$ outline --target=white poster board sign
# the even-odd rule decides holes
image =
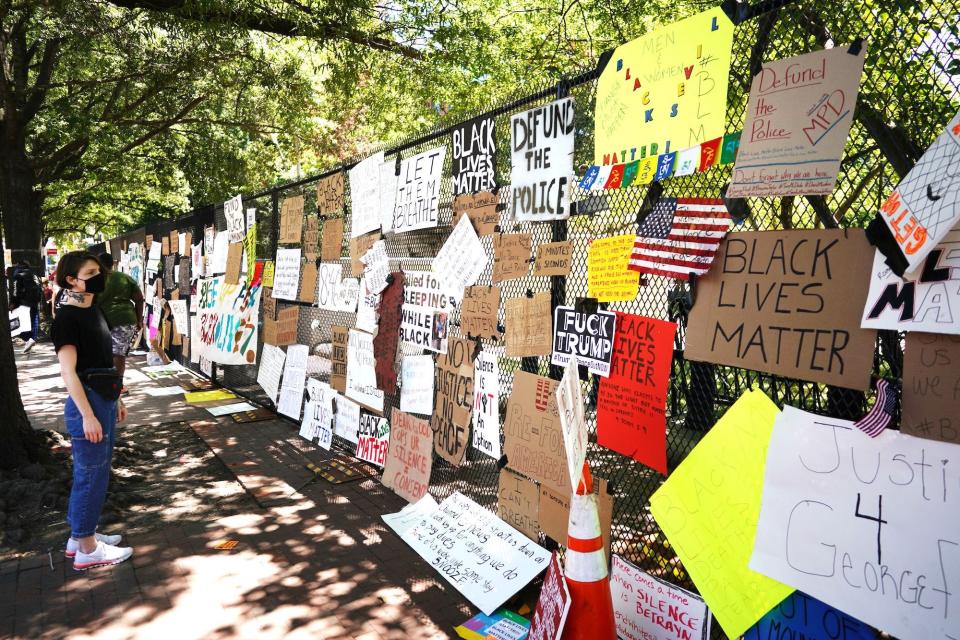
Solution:
[[[301,248],[278,248],[275,261],[274,285],[272,293],[273,299],[284,300],[297,300],[300,284],[301,262]]]
[[[360,414],[360,406],[356,403],[342,395],[338,394],[334,396],[335,410],[335,416],[334,433],[354,444],[358,443],[358,433]]]
[[[265,343],[261,352],[259,368],[257,378],[257,383],[262,387],[269,398],[276,404],[279,391],[280,382],[286,357],[284,350],[277,346]]]
[[[574,134],[574,98],[567,97],[515,115],[511,119],[511,160],[512,164],[511,213],[513,219],[519,221],[543,221],[567,219],[570,214],[568,184],[573,172]]]
[[[500,439],[499,404],[499,368],[497,358],[494,354],[486,351],[481,351],[475,361],[474,398],[473,415],[474,425],[472,437],[474,447],[485,454],[499,460],[503,454]]]
[[[392,160],[386,160],[379,166],[379,178],[380,211],[382,232],[385,233],[392,231],[393,219],[395,206],[398,177],[396,174],[396,163]]]
[[[277,408],[278,412],[299,421],[301,417],[303,398],[305,388],[307,360],[309,355],[309,349],[307,345],[294,344],[287,347],[286,360]]]
[[[556,391],[557,406],[559,414],[559,420],[566,453],[568,472],[571,481],[572,489],[575,492],[583,473],[583,467],[586,456],[588,440],[587,427],[584,412],[584,403],[580,386],[577,363],[571,360],[565,368],[564,374]]]
[[[376,381],[373,336],[363,331],[351,329],[349,332],[348,343],[346,385],[346,395],[357,402],[379,412],[383,411],[384,392],[376,387]]]
[[[488,260],[482,245],[468,216],[464,215],[460,219],[432,262],[432,270],[440,279],[444,286],[455,298],[458,303],[462,300],[465,287],[473,285],[485,268]]]
[[[400,410],[404,412],[432,416],[433,408],[434,384],[434,365],[433,356],[427,355],[413,355],[403,357],[401,368],[401,387]]]
[[[396,182],[396,191],[392,229],[395,233],[399,233],[438,226],[439,214],[439,204],[442,172],[447,146],[439,146],[401,161],[400,174]]]
[[[352,208],[350,237],[356,237],[380,228],[380,166],[383,162],[384,154],[379,152],[363,160],[349,171],[349,178]]]
[[[241,196],[238,195],[224,202],[224,213],[227,225],[226,234],[229,243],[238,243],[243,241],[246,235],[245,216],[243,209]]]
[[[447,353],[448,321],[456,306],[456,297],[450,294],[438,276],[430,271],[409,271],[404,273],[404,299],[401,311],[400,342],[439,353]]]

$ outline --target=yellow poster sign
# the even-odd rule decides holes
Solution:
[[[792,593],[795,589],[748,569],[760,510],[766,455],[775,420],[780,411],[766,395],[757,389],[745,393],[723,416],[650,499],[652,513],[713,613],[729,637],[739,637],[773,607]]]
[[[629,262],[636,236],[630,234],[596,239],[591,242],[588,248],[588,295],[602,302],[635,300],[639,285],[639,273],[628,268]]]
[[[623,163],[684,149],[724,135],[727,92],[734,26],[721,8],[717,7],[658,29],[618,47],[598,79],[595,115],[595,163],[599,165]]]
[[[264,263],[264,267],[262,277],[262,283],[264,287],[272,288],[274,284],[275,264],[273,260],[269,260]]]

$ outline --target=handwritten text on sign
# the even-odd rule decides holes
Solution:
[[[901,431],[918,437],[960,444],[960,336],[911,332],[906,335],[904,354]]]
[[[427,492],[432,465],[432,433],[428,422],[397,410],[393,407],[391,419],[390,441],[383,474],[383,484],[410,502],[415,502],[421,499]]]
[[[519,221],[537,221],[565,219],[569,217],[568,182],[573,172],[574,130],[574,101],[571,96],[513,116],[511,120],[511,148],[512,170],[511,205],[512,217]]]
[[[356,458],[384,467],[389,447],[390,433],[390,425],[386,418],[362,411],[360,415],[357,446],[356,451]]]
[[[439,201],[442,170],[447,147],[442,146],[424,152],[402,161],[396,188],[396,197],[393,216],[393,230],[397,233],[438,226]]]
[[[495,189],[495,119],[491,116],[475,119],[455,128],[452,134],[452,160],[453,194],[455,195]]]

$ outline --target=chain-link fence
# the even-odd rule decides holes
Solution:
[[[761,63],[863,39],[868,50],[860,95],[835,191],[830,197],[793,197],[727,201],[738,231],[862,227],[956,111],[960,76],[950,74],[950,48],[955,49],[960,0],[948,0],[924,6],[904,0],[843,2],[766,0],[753,6],[728,2],[736,27],[728,96],[727,133],[742,129],[751,80]],[[840,418],[860,418],[869,404],[864,393],[742,369],[685,361],[682,348],[685,317],[677,302],[692,293],[690,284],[653,276],[643,278],[635,301],[607,305],[612,309],[679,322],[667,407],[668,468],[674,469],[740,394],[756,384],[776,402]],[[730,179],[731,164],[685,177],[671,177],[659,183],[610,191],[571,193],[580,210],[565,223],[515,224],[502,212],[501,229],[532,233],[534,245],[565,239],[573,242],[572,267],[569,277],[525,277],[500,283],[503,300],[543,291],[551,292],[553,305],[570,305],[587,296],[587,246],[592,238],[635,232],[639,221],[658,197],[718,197]],[[594,379],[584,385],[591,440],[587,454],[596,476],[609,479],[615,499],[611,550],[651,573],[686,588],[696,590],[649,511],[649,498],[665,477],[625,456],[596,445]],[[597,73],[590,68],[572,73],[556,84],[522,88],[523,93],[479,115],[496,115],[497,184],[510,183],[509,116],[566,95],[575,97],[577,135],[574,166],[581,175],[593,158],[593,110]],[[496,461],[469,449],[462,466],[454,467],[435,455],[430,487],[437,499],[459,490],[487,507],[496,508],[499,471]],[[439,228],[385,236],[392,270],[427,270],[452,221],[451,153],[448,147],[441,195]],[[272,259],[277,249],[279,203],[290,196],[303,195],[307,215],[316,215],[316,181],[354,165],[349,162],[317,176],[244,198],[244,206],[257,208],[258,259]],[[334,326],[354,327],[355,316],[300,304],[298,342],[324,354]],[[483,338],[483,349],[497,356],[500,366],[501,419],[517,368],[560,379],[560,371],[547,358],[507,358],[502,342]],[[901,377],[902,335],[881,330],[874,359],[874,376],[896,379]],[[257,365],[216,367],[215,375],[223,385],[263,404],[270,403],[256,381]],[[385,149],[387,159],[405,158],[440,145],[449,145],[452,124]],[[196,239],[202,237],[203,221],[195,214],[187,224]],[[215,208],[217,230],[227,228],[221,206]],[[345,228],[350,229],[350,196],[347,182]],[[156,236],[172,227],[157,224],[145,233]],[[477,284],[492,284],[490,263]],[[398,397],[386,396],[385,415],[398,403]],[[350,452],[353,445],[337,438],[334,446]],[[457,315],[451,318],[451,335],[459,335]],[[491,237],[482,237],[485,250],[492,257]],[[542,535],[541,543],[555,548],[556,543]],[[509,189],[501,189],[501,205],[505,205]],[[348,271],[345,240],[341,262]],[[725,637],[715,623],[713,637]]]

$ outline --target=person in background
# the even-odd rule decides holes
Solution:
[[[10,311],[21,305],[28,307],[30,311],[31,327],[29,331],[23,332],[20,337],[26,336],[26,342],[22,353],[28,353],[36,343],[39,337],[39,306],[42,299],[42,290],[39,278],[27,261],[21,260],[14,269],[12,275],[12,284],[10,294]]]
[[[105,270],[106,282],[105,290],[97,296],[96,303],[103,313],[110,328],[114,366],[122,379],[125,372],[125,362],[134,339],[143,326],[144,296],[136,282],[129,275],[113,269],[114,263],[112,255],[106,252],[99,255],[99,259]]]
[[[127,411],[120,397],[122,382],[113,366],[110,331],[100,308],[94,305],[94,296],[104,290],[106,278],[96,257],[86,251],[67,252],[60,260],[57,269],[57,282],[63,292],[62,302],[52,326],[51,335],[68,395],[64,408],[65,425],[70,435],[73,461],[73,479],[67,513],[71,534],[66,546],[65,556],[74,558],[74,570],[82,570],[123,562],[133,554],[130,547],[118,547],[121,536],[97,534],[97,527],[107,492],[117,423],[125,420]]]

